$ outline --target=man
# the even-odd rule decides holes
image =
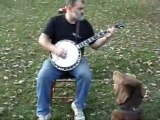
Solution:
[[[43,32],[40,36],[38,41],[40,45],[43,48],[48,51],[55,54],[61,58],[65,58],[66,54],[65,50],[59,47],[55,46],[56,42],[61,40],[66,39],[72,40],[78,43],[94,35],[93,29],[89,22],[84,19],[85,0],[66,0],[66,14],[58,16],[52,17]],[[46,59],[48,60],[45,60],[38,74],[37,79],[37,95],[38,99],[37,104],[37,115],[39,118],[39,120],[49,120],[51,117],[50,109],[51,91],[51,86],[53,82],[57,79],[61,78],[67,72],[61,71],[59,70],[54,67],[51,62],[50,59]],[[72,70],[68,72],[70,74],[76,78],[76,92],[75,99],[71,106],[75,114],[75,120],[85,120],[85,117],[83,113],[83,109],[85,108],[86,104],[85,102],[89,91],[92,78],[92,74],[86,59],[83,56],[78,66]],[[103,45],[108,41],[115,29],[113,27],[108,29],[109,33],[104,37],[96,41],[91,43],[90,45],[93,49],[97,49]],[[79,33],[75,37],[77,27],[77,22],[78,20],[80,25],[78,29]],[[85,49],[81,49],[83,55]]]

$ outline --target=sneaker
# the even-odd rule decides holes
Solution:
[[[77,108],[74,102],[72,102],[71,107],[74,112],[74,120],[85,120],[85,118],[84,114],[82,110]]]
[[[39,116],[38,120],[50,120],[51,118],[51,113],[49,113],[45,116],[39,115],[38,118]]]

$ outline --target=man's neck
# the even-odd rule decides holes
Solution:
[[[67,21],[71,24],[75,24],[76,23],[76,19],[72,18],[70,14],[67,12],[66,11],[65,17]]]

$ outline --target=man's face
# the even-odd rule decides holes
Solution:
[[[73,4],[75,5],[71,7],[71,13],[73,18],[79,20],[83,20],[84,18],[84,14],[85,4],[83,0],[79,0],[75,2],[77,3]]]

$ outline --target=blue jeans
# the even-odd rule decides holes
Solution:
[[[45,116],[46,115],[50,112],[51,96],[51,89],[53,82],[57,79],[62,78],[65,73],[64,71],[61,71],[55,68],[52,64],[49,58],[48,60],[45,60],[38,74],[37,79],[37,98],[38,96],[37,105],[37,114],[38,116],[41,115]],[[89,91],[92,78],[92,74],[89,67],[87,60],[84,58],[82,58],[78,66],[69,72],[71,75],[75,77],[76,81],[76,93],[74,102],[79,109],[84,109],[85,105],[85,102]]]

